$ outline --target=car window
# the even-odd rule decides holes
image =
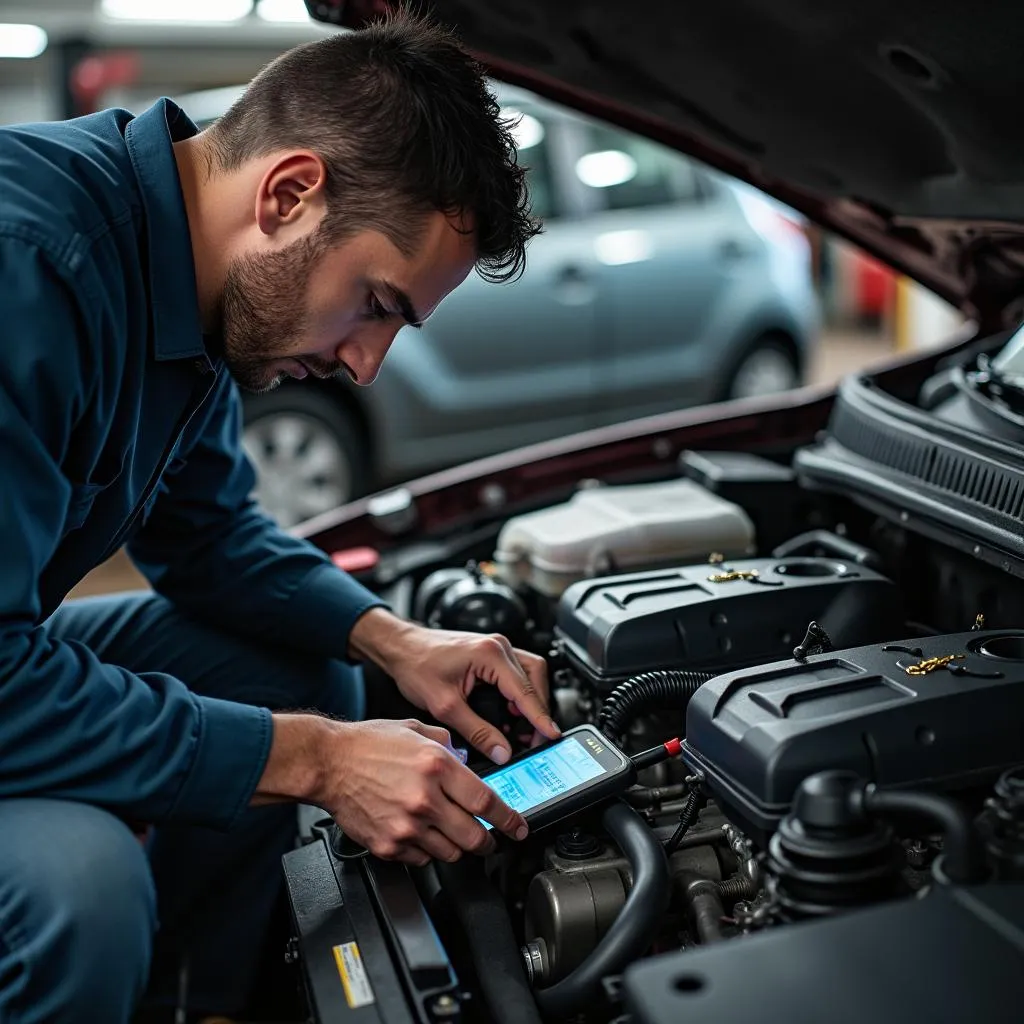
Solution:
[[[559,215],[559,205],[556,199],[551,162],[551,144],[552,122],[536,109],[525,105],[509,106],[502,107],[502,117],[513,122],[512,132],[516,142],[519,163],[528,168],[528,183],[533,215],[548,221]]]
[[[697,173],[690,161],[680,153],[630,133],[604,125],[590,124],[585,127],[585,147],[575,166],[576,175],[583,185],[599,193],[604,209],[617,210],[666,205],[699,199],[702,193]]]

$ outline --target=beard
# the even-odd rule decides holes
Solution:
[[[298,240],[281,251],[235,258],[228,269],[221,298],[218,328],[215,332],[228,370],[242,389],[254,393],[266,392],[277,386],[286,375],[272,365],[294,352],[307,322],[307,312],[303,304],[296,308],[294,296],[300,296],[299,302],[304,303],[307,282],[321,251],[315,236]],[[302,356],[302,363],[317,377],[329,377],[345,372],[341,366],[315,357]]]

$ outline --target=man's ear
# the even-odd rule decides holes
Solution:
[[[311,231],[324,212],[324,190],[327,170],[321,157],[309,151],[294,151],[282,155],[270,165],[260,181],[255,212],[257,225],[262,233],[271,237],[283,229],[293,229],[308,219]]]

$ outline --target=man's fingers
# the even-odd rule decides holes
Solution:
[[[468,769],[459,768],[446,774],[443,784],[444,791],[451,801],[470,814],[489,822],[497,829],[514,839],[520,840],[525,838],[529,831],[525,818],[502,801],[494,790]],[[462,816],[449,816],[442,827],[446,834],[463,849],[468,849],[478,853],[489,852],[490,844],[483,826]]]
[[[425,830],[416,840],[418,848],[428,853],[431,858],[450,863],[457,861],[462,854],[462,849],[436,828],[431,827]]]
[[[524,670],[545,708],[549,708],[549,688],[546,663],[543,658],[523,650],[513,649],[512,653],[515,659]]]
[[[503,764],[511,757],[511,748],[508,741],[499,730],[475,713],[464,700],[453,701],[451,708],[438,715],[476,749],[496,763]]]
[[[416,867],[425,867],[430,861],[430,855],[418,846],[407,845],[400,848],[396,855],[391,859]]]
[[[407,719],[402,724],[423,736],[447,748],[452,746],[450,733],[447,729],[435,726],[428,725],[415,719]]]
[[[546,664],[539,657],[523,652],[514,651],[511,647],[500,646],[495,648],[494,681],[503,695],[514,702],[523,715],[537,730],[550,739],[558,738],[562,733],[549,712],[547,704],[547,683]]]
[[[561,734],[560,730],[550,714],[550,695],[546,661],[542,658],[524,651],[514,650],[514,657],[518,660],[528,677],[544,710],[548,721],[555,731],[541,730],[542,734],[552,739],[556,738]]]

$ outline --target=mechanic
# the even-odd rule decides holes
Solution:
[[[402,621],[310,544],[283,533],[251,503],[254,475],[241,449],[238,385],[259,392],[289,377],[347,375],[359,385],[371,384],[400,326],[421,324],[472,269],[498,281],[522,271],[527,241],[537,232],[510,132],[476,64],[452,37],[425,19],[400,14],[359,33],[338,34],[291,50],[264,69],[220,122],[202,133],[167,99],[137,116],[115,109],[68,121],[0,129],[0,299],[5,325],[0,368],[0,1022],[127,1022],[150,980],[148,1002],[171,1004],[184,978],[195,1015],[238,1012],[251,988],[281,879],[280,858],[295,842],[295,801],[318,805],[375,854],[415,864],[489,850],[492,842],[474,814],[521,840],[527,825],[455,757],[448,730],[414,721],[365,720],[360,662],[375,663],[404,696],[500,764],[511,754],[505,736],[471,711],[466,698],[477,681],[495,685],[542,736],[554,737],[544,662],[497,637],[435,631]],[[67,593],[87,572],[124,545],[154,591],[65,602]],[[145,849],[128,823],[156,824]]]

